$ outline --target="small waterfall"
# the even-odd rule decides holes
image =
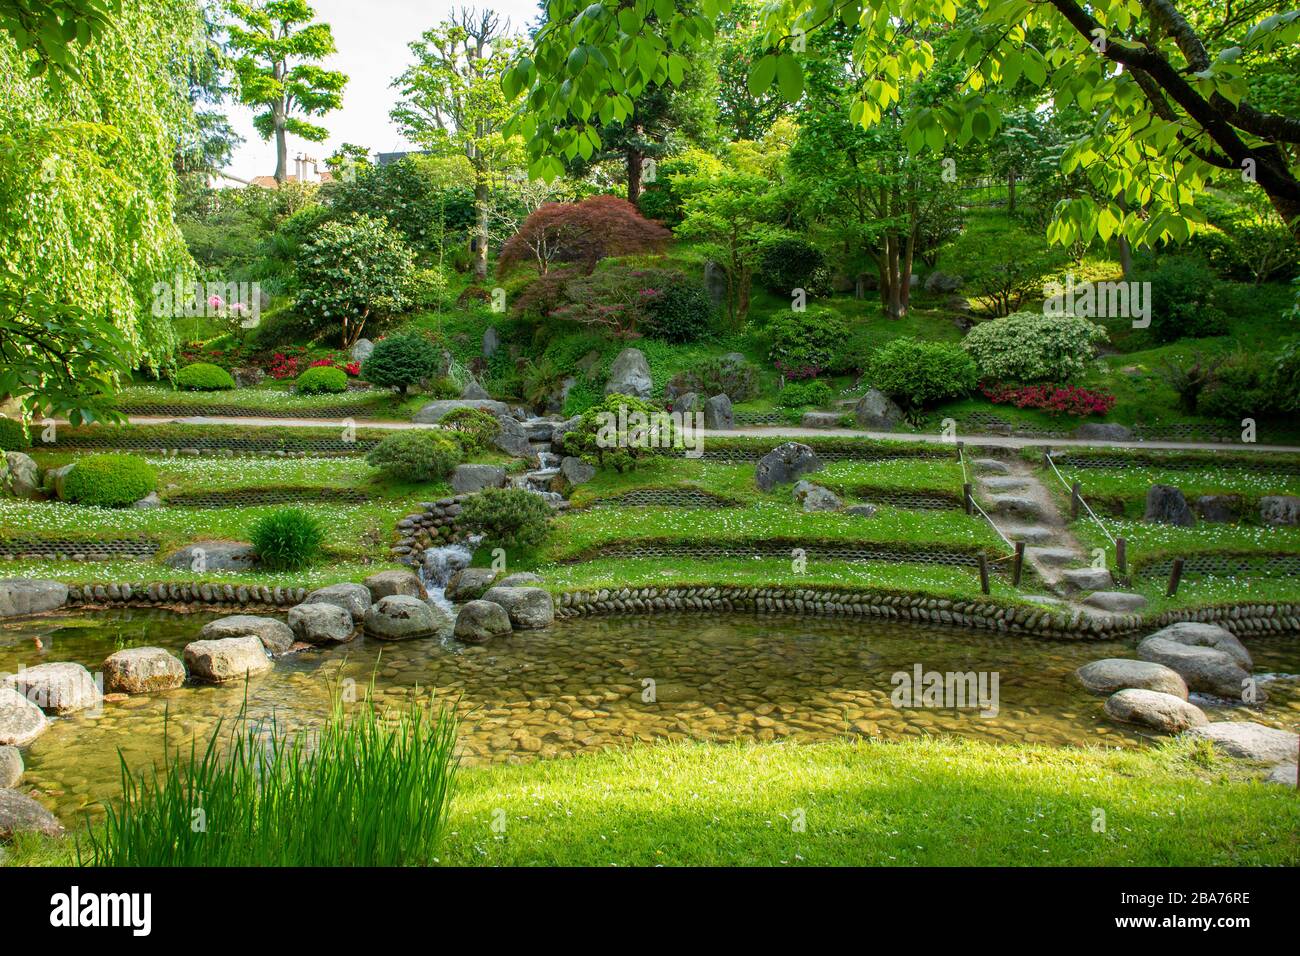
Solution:
[[[428,548],[424,551],[419,568],[419,575],[428,595],[428,601],[446,610],[454,616],[455,612],[451,603],[445,596],[445,588],[451,577],[456,571],[469,566],[479,539],[474,537],[463,543],[446,545]]]

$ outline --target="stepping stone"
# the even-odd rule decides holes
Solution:
[[[997,459],[983,458],[972,460],[971,465],[976,472],[981,474],[1000,475],[1005,475],[1010,473],[1010,468],[1008,464]]]
[[[1190,735],[1211,741],[1216,748],[1229,755],[1242,758],[1267,762],[1281,762],[1296,758],[1300,741],[1300,736],[1295,733],[1244,721],[1214,722],[1191,730]]]
[[[1031,486],[1032,482],[1031,478],[1020,476],[992,476],[980,478],[980,485],[989,492],[998,492],[1022,490]]]
[[[1210,722],[1201,709],[1174,695],[1142,689],[1125,689],[1114,694],[1105,702],[1105,710],[1108,716],[1118,721],[1146,726],[1165,733],[1176,733],[1205,726]]]
[[[1161,638],[1190,646],[1209,647],[1227,654],[1246,670],[1253,670],[1253,661],[1247,649],[1230,631],[1217,625],[1195,622],[1176,622],[1150,635],[1151,638]]]
[[[1081,560],[1082,556],[1079,551],[1068,547],[1028,547],[1026,551],[1026,557],[1033,561],[1037,561],[1050,566],[1059,567]]]
[[[996,514],[1036,519],[1044,518],[1040,505],[1032,499],[1020,496],[1003,495],[990,497],[987,502],[989,511]]]
[[[1114,582],[1110,571],[1105,569],[1083,568],[1065,570],[1061,578],[1069,589],[1079,591],[1093,591],[1104,590],[1112,586]]]
[[[1090,692],[1102,694],[1112,694],[1123,689],[1141,689],[1172,695],[1184,700],[1188,698],[1188,689],[1182,678],[1172,669],[1156,663],[1129,659],[1109,658],[1090,662],[1075,670],[1076,679]]]
[[[1206,693],[1232,700],[1242,700],[1250,675],[1229,653],[1210,647],[1189,645],[1158,636],[1152,636],[1143,640],[1137,647],[1137,654],[1141,659],[1163,664],[1176,671],[1182,676],[1190,690]],[[1254,692],[1257,700],[1265,698],[1267,694],[1256,686]]]
[[[1108,591],[1099,591],[1089,595],[1083,600],[1083,604],[1105,611],[1119,613],[1127,613],[1139,611],[1148,605],[1147,599],[1140,595],[1126,592]]]
[[[1051,528],[1039,525],[1028,525],[1024,526],[1006,526],[1001,529],[1012,541],[1021,541],[1027,544],[1041,544],[1052,540],[1057,536],[1058,532]]]

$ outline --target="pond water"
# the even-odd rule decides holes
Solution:
[[[894,739],[924,734],[951,733],[993,741],[1131,746],[1148,739],[1139,731],[1107,721],[1101,699],[1084,692],[1071,677],[1073,669],[1097,657],[1133,655],[1133,641],[1052,642],[933,627],[786,617],[695,615],[573,620],[476,647],[422,640],[389,645],[359,637],[348,645],[290,655],[247,685],[188,686],[153,697],[136,697],[57,720],[24,754],[28,769],[22,785],[66,819],[120,792],[119,750],[133,769],[145,770],[164,756],[164,721],[171,746],[207,735],[218,719],[235,717],[246,699],[250,716],[258,719],[274,713],[282,726],[308,726],[328,714],[332,696],[350,680],[363,698],[371,683],[382,702],[395,706],[430,693],[456,705],[461,717],[460,743],[465,764],[564,757],[609,746],[666,739],[819,741],[858,735]],[[213,614],[131,609],[55,615],[0,623],[0,674],[45,662],[75,660],[96,673],[105,657],[124,646],[162,646],[177,655]],[[1271,700],[1250,709],[1197,700],[1214,719],[1248,719],[1283,726],[1300,723],[1300,681],[1266,675],[1300,673],[1300,640],[1279,637],[1250,640],[1249,645]],[[997,673],[997,715],[983,717],[978,708],[897,708],[891,702],[896,672],[913,673],[918,663],[924,671]]]

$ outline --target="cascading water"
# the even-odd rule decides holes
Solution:
[[[443,608],[454,616],[455,612],[451,603],[445,596],[445,588],[451,577],[456,571],[469,566],[475,549],[481,538],[474,535],[462,543],[439,546],[425,549],[418,572],[427,593],[429,602]]]

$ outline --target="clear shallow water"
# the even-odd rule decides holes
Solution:
[[[924,734],[953,733],[992,741],[1129,746],[1147,739],[1136,730],[1107,721],[1101,699],[1083,691],[1071,677],[1076,666],[1104,656],[1133,656],[1133,642],[1073,643],[1007,638],[951,629],[785,617],[679,615],[642,618],[573,620],[478,647],[424,640],[389,645],[359,637],[348,645],[290,655],[247,685],[248,711],[254,719],[276,714],[281,726],[299,727],[321,721],[343,681],[352,680],[361,697],[373,678],[377,697],[394,707],[432,692],[457,706],[461,716],[460,744],[466,764],[567,757],[608,746],[667,739],[819,741],[859,735],[895,739]],[[133,769],[145,769],[162,758],[164,718],[172,747],[199,735],[201,744],[218,719],[235,717],[245,700],[243,683],[221,687],[188,686],[157,696],[105,703],[101,714],[87,712],[60,719],[24,753],[28,769],[22,785],[66,819],[119,793],[119,749]],[[96,673],[107,654],[126,646],[161,646],[178,655],[212,613],[181,614],[154,610],[116,610],[0,622],[0,673],[52,661],[77,661]],[[920,663],[926,671],[998,672],[999,713],[982,718],[975,709],[898,709],[891,705],[891,675]],[[1293,728],[1300,720],[1300,681],[1290,678],[1265,683],[1271,699],[1260,708],[1227,707],[1197,700],[1214,719],[1248,719]],[[1286,637],[1250,640],[1257,675],[1300,672],[1300,641]]]

